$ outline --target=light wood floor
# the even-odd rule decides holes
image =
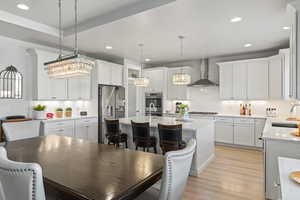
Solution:
[[[245,150],[237,148],[218,146],[216,146],[216,159],[201,173],[199,177],[191,177],[189,178],[185,193],[184,200],[263,200],[264,183],[263,180],[263,153],[258,151],[250,150]]]

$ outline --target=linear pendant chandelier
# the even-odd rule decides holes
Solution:
[[[140,87],[146,87],[148,86],[150,81],[149,80],[149,79],[141,75],[140,77],[136,78],[135,78],[134,82],[135,86]],[[144,45],[143,44],[139,44],[140,50],[141,51],[140,56],[141,68],[141,72],[140,72],[142,75],[143,65],[143,49]]]
[[[45,66],[49,77],[51,78],[55,78],[60,79],[65,78],[80,77],[89,75],[91,71],[95,64],[94,62],[87,58],[83,56],[79,55],[78,48],[78,33],[77,29],[78,25],[78,0],[74,0],[75,6],[75,24],[74,28],[75,32],[75,40],[74,51],[72,55],[68,55],[64,56],[62,54],[62,6],[62,0],[58,0],[59,8],[59,55],[57,59],[49,62],[44,63]]]
[[[180,72],[173,75],[172,77],[172,81],[174,85],[187,85],[191,83],[191,76],[188,74],[183,72],[183,68],[182,67]],[[180,36],[178,37],[180,40],[180,49],[181,57],[183,57],[183,42],[184,36]]]

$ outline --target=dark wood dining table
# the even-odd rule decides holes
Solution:
[[[160,155],[115,147],[111,145],[92,143],[88,141],[68,137],[53,135],[40,137],[10,142],[6,144],[9,159],[22,162],[32,162],[39,163],[42,167],[43,171],[44,183],[50,185],[56,189],[80,200],[100,200],[119,199],[117,200],[133,199],[157,182],[161,178],[163,165],[163,157]]]

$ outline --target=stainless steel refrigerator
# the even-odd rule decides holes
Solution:
[[[98,142],[103,143],[105,131],[105,128],[104,119],[115,119],[124,118],[125,116],[125,88],[121,86],[103,85],[98,85],[98,115],[99,125],[100,125],[98,129],[99,133],[99,138]]]

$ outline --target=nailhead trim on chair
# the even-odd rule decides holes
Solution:
[[[169,185],[168,183],[168,188],[167,192],[168,190],[168,195],[167,195],[169,198],[169,195],[171,192],[172,176],[171,170],[172,170],[171,164],[171,160],[172,158],[185,156],[191,153],[192,152],[194,152],[194,150],[190,151],[185,153],[186,154],[176,155],[171,155],[168,159],[168,179]]]
[[[33,176],[32,189],[32,200],[37,200],[36,197],[36,172],[32,169],[25,168],[23,169],[8,169],[0,167],[0,171],[1,170],[8,172],[8,174],[16,176],[21,175],[19,174],[25,172],[29,171],[27,172],[32,172]]]

